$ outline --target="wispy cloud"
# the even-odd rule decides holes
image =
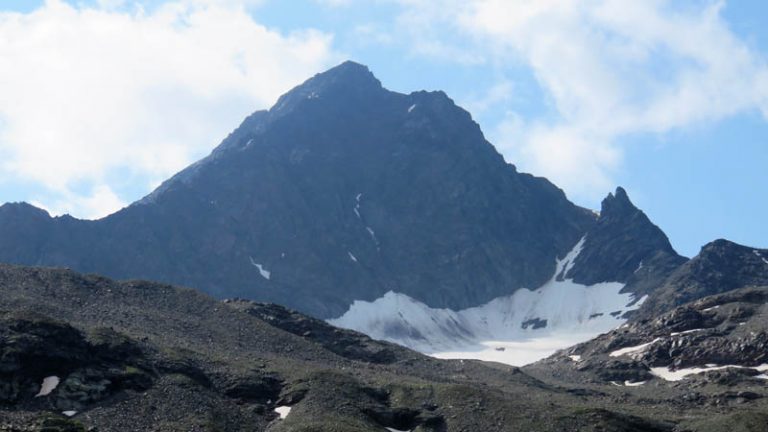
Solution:
[[[121,186],[114,173],[123,171],[141,178],[165,178],[208,151],[243,117],[255,109],[267,107],[284,91],[337,60],[331,48],[332,36],[311,30],[282,35],[256,22],[244,7],[259,2],[227,0],[181,0],[168,2],[147,12],[143,8],[112,0],[102,1],[100,6],[74,6],[59,0],[50,0],[32,13],[0,13],[0,128],[1,178],[35,182],[50,192],[36,199],[48,209],[88,217],[100,217],[124,205],[117,192]]]
[[[388,29],[382,27],[378,24],[374,23],[366,23],[364,24],[359,24],[354,27],[353,31],[358,43],[366,44],[387,45],[391,45],[396,39]]]
[[[577,197],[593,199],[613,186],[613,176],[621,167],[624,150],[621,139],[637,133],[661,133],[719,120],[751,110],[760,110],[768,117],[768,70],[764,53],[755,52],[732,32],[722,17],[723,1],[717,1],[681,8],[679,3],[666,0],[636,1],[609,0],[589,1],[561,0],[399,0],[405,17],[433,23],[420,35],[445,44],[446,36],[432,30],[441,23],[460,32],[471,42],[452,46],[496,65],[522,65],[530,69],[558,115],[553,119],[527,118],[524,112],[510,114],[494,133],[496,143],[508,159],[526,170],[548,177]]]
[[[353,2],[353,0],[314,0],[315,2],[320,4],[323,5],[333,7],[343,7],[350,6]]]
[[[496,82],[482,94],[476,94],[472,95],[463,102],[464,107],[472,113],[476,115],[503,104],[509,102],[513,96],[514,90],[514,85],[511,80],[503,79]]]
[[[98,184],[87,193],[81,194],[65,191],[58,194],[51,200],[44,203],[33,199],[32,204],[47,211],[51,214],[59,215],[69,213],[76,208],[80,216],[86,218],[96,218],[110,213],[117,209],[124,207],[127,203],[118,197],[107,184]]]

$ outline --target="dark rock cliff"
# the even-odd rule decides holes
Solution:
[[[365,66],[349,62],[314,77],[280,98],[272,110],[253,113],[208,156],[171,178],[146,198],[100,221],[82,221],[69,217],[49,218],[44,212],[22,203],[0,207],[0,262],[60,266],[122,278],[137,277],[193,286],[218,297],[239,297],[280,303],[323,318],[341,315],[353,300],[372,300],[393,289],[435,307],[463,308],[478,305],[522,287],[537,287],[551,277],[555,264],[595,222],[595,215],[570,203],[562,191],[545,179],[519,173],[488,143],[472,117],[441,92],[416,92],[408,95],[387,91]]]

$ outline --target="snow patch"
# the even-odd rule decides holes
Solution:
[[[411,432],[411,430],[400,430],[388,427],[385,428],[385,429],[390,432]]]
[[[289,406],[279,406],[274,408],[274,412],[278,414],[280,419],[283,420],[288,416],[292,408]]]
[[[257,268],[261,276],[268,280],[269,280],[271,276],[271,272],[266,269],[262,264],[258,263],[251,257],[249,257],[251,264]]]
[[[358,260],[352,253],[348,251],[348,255],[350,259],[354,262],[358,262]]]
[[[693,330],[689,330],[681,332],[674,332],[670,333],[670,336],[675,337],[675,336],[684,335],[692,333],[702,331],[707,329],[691,329]]]
[[[636,386],[640,386],[646,383],[648,381],[643,381],[635,382],[625,381],[624,384],[626,386],[634,387]]]
[[[476,359],[500,362],[517,366],[525,365],[546,357],[561,349],[590,339],[597,335],[611,330],[627,321],[621,316],[610,316],[611,312],[633,310],[640,306],[640,301],[636,301],[633,294],[620,292],[625,285],[617,282],[606,282],[590,286],[580,285],[569,279],[557,281],[557,276],[567,274],[585,243],[583,238],[562,260],[557,260],[555,273],[547,283],[535,290],[519,289],[509,296],[500,297],[483,305],[458,311],[430,307],[404,294],[391,291],[372,302],[356,300],[343,316],[327,321],[333,325],[363,332],[374,338],[400,344],[435,357],[449,359]],[[522,325],[533,318],[544,325],[537,326]]]
[[[575,362],[577,362],[581,361],[582,357],[579,355],[568,355],[569,359]]]
[[[62,414],[68,417],[72,417],[77,414],[77,411],[71,410],[67,410],[69,411],[62,411]]]
[[[641,260],[639,264],[637,269],[632,273],[638,273],[641,269],[642,271],[643,265],[643,261]]]
[[[410,113],[415,109],[417,105],[415,104],[411,105],[408,109],[408,113]]]
[[[591,339],[594,335],[585,333],[581,334],[551,335],[515,341],[493,341],[470,342],[456,350],[449,350],[438,352],[426,353],[436,358],[445,359],[472,359],[502,363],[515,366],[527,365],[547,357],[564,348]]]
[[[667,381],[679,381],[684,379],[691,375],[693,375],[709,371],[720,370],[731,368],[745,369],[754,369],[761,372],[768,371],[768,364],[764,364],[756,367],[747,367],[739,365],[728,365],[720,366],[709,364],[704,367],[697,367],[685,368],[674,370],[664,367],[656,367],[650,369],[651,374]]]
[[[652,341],[647,343],[636,346],[623,348],[612,352],[608,355],[611,357],[616,357],[631,354],[638,354],[644,352],[648,347],[657,342],[661,340],[661,338],[657,338]]]
[[[702,311],[705,312],[713,310],[720,308],[720,305],[715,305],[717,306],[713,306],[705,309]]]
[[[355,198],[356,202],[355,206],[353,209],[353,210],[359,220],[361,218],[360,211],[359,213],[360,205],[360,200],[363,194],[362,193],[358,193]]]
[[[575,246],[562,260],[557,262],[557,269],[562,271],[560,272],[556,272],[555,275],[562,274],[564,278],[573,267],[576,259],[580,253],[583,249],[584,244],[586,240],[586,235],[580,239],[580,240]]]
[[[60,381],[59,377],[55,376],[49,376],[44,378],[39,391],[34,397],[41,397],[49,395],[55,388],[59,385]]]
[[[645,294],[647,295],[643,295],[640,299],[633,303],[632,302],[632,306],[637,307],[638,307],[642,306],[649,297],[649,295]]]
[[[759,250],[753,250],[753,253],[758,257],[766,264],[768,264],[768,259],[767,259],[764,257],[763,256]]]

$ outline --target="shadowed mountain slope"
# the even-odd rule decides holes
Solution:
[[[34,265],[55,265],[122,278],[145,278],[200,288],[217,297],[239,297],[280,303],[323,318],[341,315],[354,300],[374,300],[389,291],[401,292],[433,307],[464,308],[479,305],[522,287],[540,287],[554,272],[555,258],[563,256],[595,222],[595,215],[568,202],[563,192],[545,179],[519,173],[498,154],[469,115],[442,92],[416,92],[406,95],[385,90],[365,66],[348,62],[315,76],[281,97],[272,109],[253,113],[208,156],[171,178],[146,198],[102,220],[82,221],[67,216],[54,218],[27,204],[7,204],[0,209],[0,262]]]

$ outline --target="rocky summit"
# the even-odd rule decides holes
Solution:
[[[557,277],[573,279],[574,282],[586,285],[592,285],[603,282],[619,282],[627,284],[627,289],[637,294],[649,294],[660,281],[687,260],[676,253],[663,231],[653,224],[646,215],[631,202],[625,190],[620,187],[603,200],[600,213],[595,225],[587,232],[583,247],[569,271]]]

